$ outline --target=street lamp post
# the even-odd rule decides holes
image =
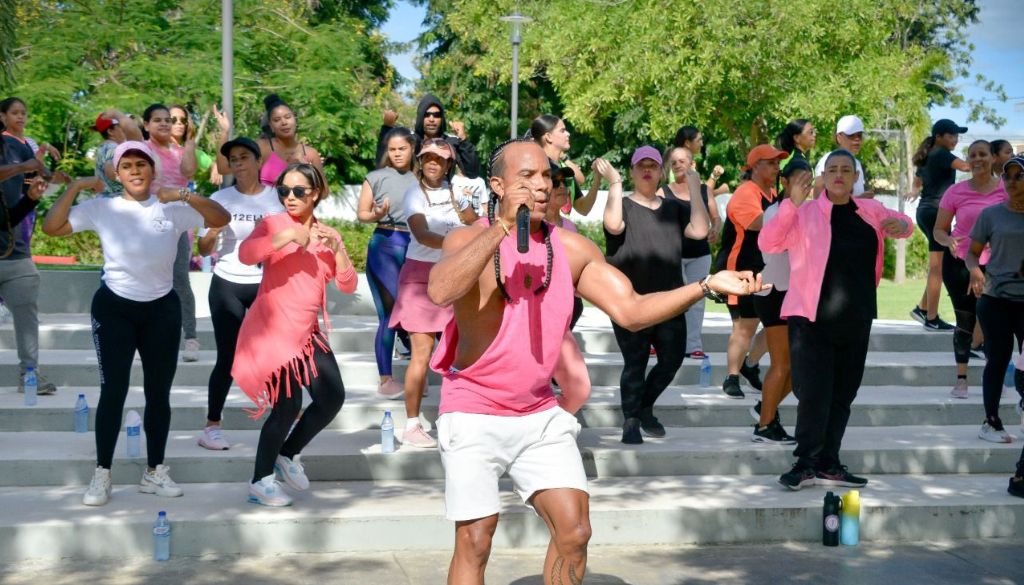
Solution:
[[[531,22],[532,19],[517,12],[510,15],[501,17],[502,20],[511,24],[512,28],[510,39],[512,46],[512,74],[511,107],[510,138],[514,139],[517,137],[518,107],[518,67],[519,47],[521,43],[521,25]]]

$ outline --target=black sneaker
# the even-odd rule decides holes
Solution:
[[[825,471],[817,471],[815,474],[815,481],[817,485],[824,486],[853,487],[858,488],[866,486],[869,481],[865,478],[859,477],[849,473],[846,466],[841,465],[832,469]]]
[[[774,421],[763,429],[759,428],[759,424],[755,424],[751,440],[754,442],[765,443],[784,444],[788,445],[795,444],[796,440],[786,432],[782,425]]]
[[[738,399],[743,399],[745,396],[743,392],[740,388],[739,379],[739,375],[727,375],[723,383],[723,387],[722,388],[724,393],[731,398]]]
[[[751,366],[747,366],[745,359],[740,369],[740,373],[748,382],[752,388],[758,391],[762,391],[762,382],[760,378],[760,369],[758,364]]]
[[[915,320],[924,325],[927,321],[927,313],[922,309],[918,306],[914,306],[916,307],[910,312],[910,316]]]
[[[757,401],[748,411],[754,420],[759,423],[762,406],[762,401]],[[781,420],[777,409],[773,422],[781,425]]]
[[[924,328],[929,331],[950,331],[954,329],[954,326],[946,322],[937,316],[935,319],[925,321]]]
[[[1007,491],[1012,496],[1024,498],[1024,477],[1015,476],[1010,478]]]
[[[814,471],[808,468],[802,468],[795,464],[790,471],[783,474],[778,478],[778,483],[791,490],[797,491],[806,486],[811,486],[815,485],[816,479]]]
[[[627,418],[624,423],[623,428],[623,432],[621,442],[625,444],[643,444],[643,439],[640,428],[640,420],[637,418]]]
[[[641,431],[648,436],[654,438],[662,438],[666,436],[666,429],[653,414],[652,412],[642,412],[639,418]]]

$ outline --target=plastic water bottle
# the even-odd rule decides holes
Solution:
[[[381,426],[381,453],[393,453],[395,450],[394,425],[390,411],[385,411]]]
[[[700,368],[699,381],[699,385],[702,387],[710,387],[712,383],[711,379],[712,375],[712,368],[709,356],[705,355],[702,360]]]
[[[125,421],[125,429],[127,437],[126,445],[127,457],[132,458],[138,458],[141,454],[140,441],[141,443],[141,418],[136,411],[132,410],[127,413]]]
[[[829,490],[824,497],[823,510],[822,541],[824,546],[834,547],[839,545],[840,516],[841,498]]]
[[[842,496],[841,516],[840,539],[841,544],[851,546],[859,544],[859,531],[860,511],[859,490],[851,490]]]
[[[201,272],[208,273],[212,271],[212,260],[211,256],[207,255],[201,257]]]
[[[38,385],[36,372],[34,367],[27,367],[24,376],[24,402],[25,406],[35,406],[37,402]]]
[[[170,556],[171,526],[165,511],[159,511],[153,530],[154,556],[154,560],[159,561],[168,561]]]
[[[89,409],[84,394],[79,394],[77,401],[74,408],[74,432],[79,433],[88,433],[89,415]]]
[[[1003,384],[1005,388],[1010,389],[1015,389],[1015,384],[1014,380],[1015,368],[1013,361],[1011,360],[1007,367],[1004,378]],[[26,380],[26,405],[27,403],[27,388],[28,384]]]

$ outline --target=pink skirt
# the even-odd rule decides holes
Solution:
[[[400,328],[412,333],[435,333],[443,331],[446,325],[454,316],[452,306],[442,307],[433,303],[427,295],[427,286],[429,273],[434,263],[408,259],[400,271],[397,297],[388,326],[392,328]]]

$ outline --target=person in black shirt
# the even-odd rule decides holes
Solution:
[[[684,285],[680,267],[684,238],[705,239],[708,232],[708,215],[700,195],[691,197],[691,208],[688,218],[679,202],[658,196],[658,187],[662,177],[662,157],[654,147],[642,146],[635,151],[631,160],[631,175],[635,190],[628,198],[623,198],[621,177],[607,162],[599,158],[594,168],[611,183],[604,215],[607,261],[626,275],[636,292],[642,294],[671,290]],[[643,442],[641,431],[652,437],[665,437],[665,430],[653,413],[653,404],[674,378],[684,358],[686,333],[685,315],[680,314],[660,324],[634,332],[612,323],[624,363],[620,379],[622,407],[624,419],[622,443],[639,444]],[[645,376],[652,344],[657,353],[657,365]],[[690,194],[699,194],[699,179],[694,171],[690,176]]]
[[[474,179],[480,176],[480,166],[475,145],[468,140],[464,123],[457,121],[448,121],[445,109],[439,98],[431,94],[426,94],[421,99],[417,107],[417,115],[413,129],[418,143],[416,154],[419,155],[419,147],[429,138],[440,138],[448,142],[455,154],[455,163],[467,178]],[[396,125],[398,114],[392,110],[386,110],[383,115],[383,123],[379,131],[375,160],[381,160],[387,149],[387,135]],[[449,124],[454,134],[448,134]]]
[[[968,128],[962,127],[947,119],[941,119],[933,125],[931,135],[922,142],[912,159],[913,164],[917,167],[915,185],[920,187],[916,221],[929,243],[929,268],[925,290],[918,305],[911,312],[911,316],[923,324],[927,331],[949,331],[955,327],[939,318],[938,307],[942,284],[942,266],[943,256],[949,253],[946,247],[936,241],[933,235],[940,201],[947,188],[955,182],[956,171],[969,172],[971,165],[955,156],[952,151],[958,143],[959,135],[967,132]]]

